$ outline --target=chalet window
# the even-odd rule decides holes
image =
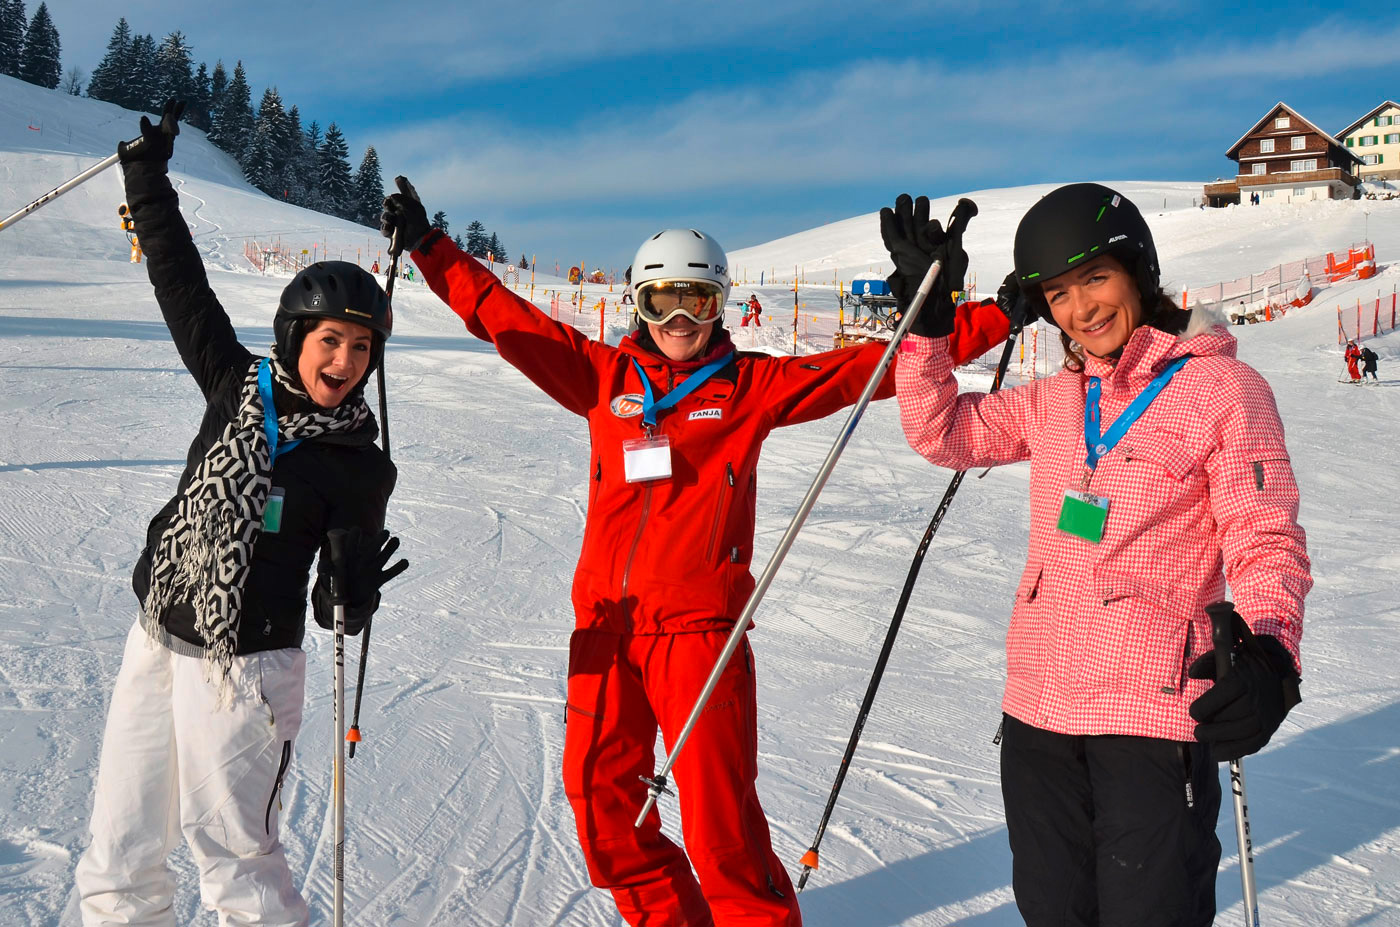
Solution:
[[[1304,150],[1306,147],[1306,136],[1294,136],[1291,140],[1291,150]]]
[[[1306,160],[1295,160],[1291,162],[1290,171],[1296,172],[1317,171],[1317,159],[1308,159]]]
[[[1364,147],[1377,145],[1378,141],[1378,136],[1374,135],[1369,135],[1360,137],[1360,145]]]
[[[1381,163],[1381,156],[1378,154],[1370,154],[1362,156],[1362,162],[1366,165],[1375,165]]]
[[[1385,116],[1377,116],[1373,124],[1378,127],[1387,126],[1394,124],[1394,117],[1389,115]]]
[[[1267,163],[1257,162],[1252,165],[1252,174],[1259,175],[1267,173]]]
[[[1307,194],[1307,188],[1300,188],[1294,187],[1292,193],[1293,197],[1305,197]]]
[[[1290,127],[1290,118],[1285,116],[1281,117],[1277,117],[1274,121],[1274,127],[1277,129],[1284,129]]]
[[[1275,140],[1271,138],[1260,139],[1260,153],[1271,153],[1275,151]]]
[[[1395,144],[1400,143],[1400,133],[1394,133],[1385,135],[1385,144]]]
[[[1345,140],[1345,145],[1348,149],[1354,147],[1354,137],[1347,137]]]

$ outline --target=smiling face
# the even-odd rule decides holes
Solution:
[[[1143,312],[1136,280],[1118,260],[1106,254],[1043,283],[1042,292],[1056,324],[1073,340],[1094,356],[1107,359],[1125,345],[1142,320]]]
[[[323,408],[333,408],[342,402],[354,386],[360,382],[369,366],[373,350],[373,335],[371,330],[359,324],[337,320],[321,319],[304,336],[297,364],[298,375],[311,400]]]
[[[714,323],[699,324],[682,315],[676,315],[663,325],[650,322],[646,322],[648,330],[657,346],[666,357],[675,361],[688,361],[701,355],[708,344]]]

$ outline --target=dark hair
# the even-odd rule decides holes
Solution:
[[[1169,334],[1180,334],[1185,330],[1190,318],[1191,311],[1180,307],[1174,298],[1163,289],[1158,288],[1155,301],[1144,306],[1141,324],[1154,328]],[[1081,348],[1068,334],[1061,330],[1060,337],[1065,354],[1063,368],[1075,372],[1083,372],[1085,361]]]

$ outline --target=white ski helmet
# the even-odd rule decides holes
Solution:
[[[695,229],[665,229],[655,234],[641,245],[632,264],[632,285],[639,302],[642,289],[650,283],[661,281],[690,281],[715,285],[722,290],[721,308],[727,301],[731,284],[728,269],[727,257],[722,247],[712,238]]]

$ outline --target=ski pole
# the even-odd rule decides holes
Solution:
[[[1241,759],[1229,761],[1229,768],[1239,851],[1244,921],[1246,927],[1259,927],[1259,913],[1245,784]],[[1217,682],[1224,678],[1232,665],[1233,655],[1235,610],[1232,602],[1224,601],[1205,606],[1211,621]]]
[[[330,549],[332,564],[330,579],[334,629],[334,722],[336,731],[333,764],[334,833],[333,878],[333,926],[343,926],[344,890],[345,791],[345,744],[346,740],[344,654],[346,591],[345,587],[344,564],[350,552],[347,548],[348,530],[337,528],[328,532],[327,539]]]
[[[14,213],[0,220],[0,230],[7,228],[57,198],[96,176],[119,162],[121,154],[113,154],[43,195]],[[137,152],[146,144],[144,136],[125,143],[126,153],[131,154]]]
[[[812,870],[819,868],[819,848],[871,709],[926,553],[967,472],[961,470],[956,472],[945,492],[922,538],[910,567],[890,625],[861,705],[812,844],[800,860],[803,870],[796,888],[802,892]],[[1021,329],[1019,319],[1013,321],[990,391],[994,394],[999,388]]]
[[[362,631],[360,654],[351,726],[344,738],[349,741],[349,757],[354,758],[357,745],[362,739],[359,722],[373,614],[367,618]],[[386,457],[390,456],[390,444],[384,366],[387,343],[382,347],[377,372],[378,394],[382,435],[382,444]],[[392,294],[402,247],[400,243],[399,231],[396,227],[390,242],[389,251],[391,258],[389,269],[389,279],[386,285],[386,296],[392,314]]]
[[[910,305],[837,438],[733,627],[726,643],[660,771],[652,777],[639,777],[649,785],[647,798],[633,826],[640,827],[662,792],[667,792],[668,777],[746,629],[859,421],[889,367],[894,355],[932,289],[942,266],[940,261],[934,261],[926,273]],[[977,214],[977,207],[969,198],[959,200],[948,223],[949,235],[960,234],[970,219]]]

